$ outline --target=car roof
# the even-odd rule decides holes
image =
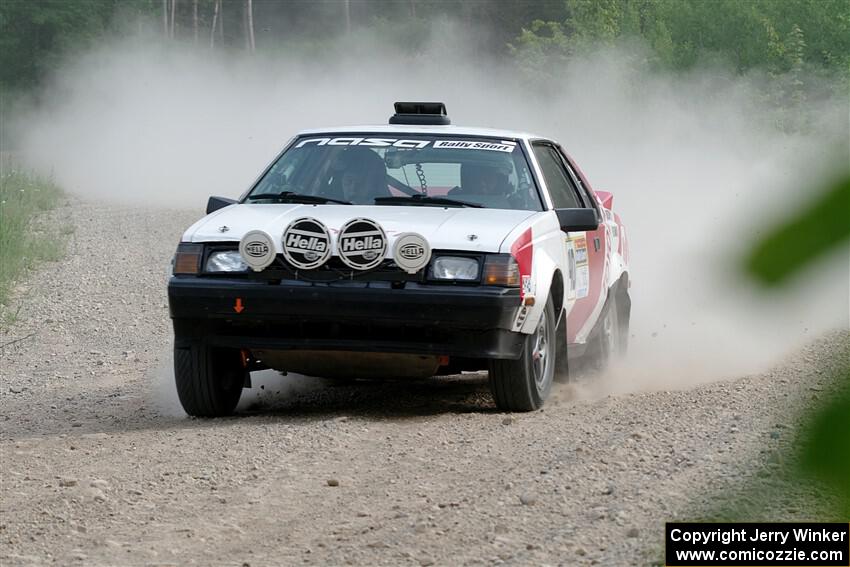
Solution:
[[[551,139],[546,137],[525,132],[497,129],[448,125],[406,125],[370,125],[335,127],[301,130],[297,135],[340,134],[351,133],[366,134],[370,133],[381,134],[436,134],[470,136],[476,136],[522,140],[533,139]]]

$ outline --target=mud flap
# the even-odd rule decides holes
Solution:
[[[569,351],[567,339],[567,319],[565,311],[563,309],[558,321],[555,332],[555,336],[559,339],[556,344],[556,354],[555,381],[559,383],[566,383],[570,382],[569,364]]]

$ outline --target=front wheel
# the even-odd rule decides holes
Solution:
[[[187,347],[174,347],[174,370],[178,396],[184,410],[190,415],[200,417],[220,417],[232,414],[240,398],[247,371],[242,363],[239,351],[234,349],[213,348],[203,344],[197,344]]]
[[[489,364],[489,376],[490,388],[498,408],[507,411],[532,411],[541,407],[551,391],[555,370],[557,345],[555,331],[555,321],[554,308],[549,298],[535,332],[526,336],[522,354],[518,360],[491,360]]]

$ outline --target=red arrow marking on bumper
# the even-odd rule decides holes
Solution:
[[[244,309],[241,298],[236,298],[236,300],[235,304],[233,308],[236,313],[241,313]]]

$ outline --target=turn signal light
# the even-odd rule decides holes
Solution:
[[[192,244],[183,243],[179,244],[173,260],[173,275],[194,275],[199,273],[203,249],[202,245],[198,244]]]
[[[507,254],[499,254],[497,255],[488,255],[485,260],[483,276],[483,284],[490,285],[508,287],[519,287],[520,283],[520,277],[518,265],[513,257]]]

